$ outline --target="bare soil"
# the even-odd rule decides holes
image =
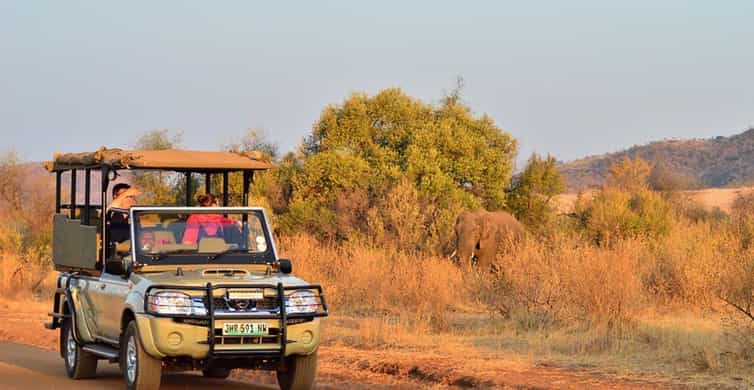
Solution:
[[[454,351],[416,351],[407,346],[404,350],[340,346],[324,344],[319,351],[319,388],[332,389],[378,389],[382,388],[399,389],[429,388],[442,389],[450,388],[571,389],[656,389],[679,388],[659,378],[629,378],[593,371],[533,364],[518,360],[507,360],[487,355],[481,350],[460,347]],[[3,298],[0,302],[0,323],[5,324],[0,330],[0,341],[9,341],[36,346],[49,350],[57,350],[58,333],[44,329],[43,325],[47,320],[48,302],[21,303]],[[260,384],[275,384],[274,376],[269,372],[237,371],[231,377],[237,381]]]

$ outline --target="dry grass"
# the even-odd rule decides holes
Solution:
[[[754,286],[751,270],[754,246],[747,246],[741,231],[733,223],[703,219],[692,221],[678,212],[667,234],[652,239],[640,236],[617,240],[608,246],[596,246],[567,224],[522,244],[515,253],[502,254],[497,261],[497,272],[460,267],[441,257],[390,245],[369,244],[370,240],[326,244],[306,235],[284,237],[280,244],[281,254],[293,260],[295,274],[310,282],[323,285],[334,315],[326,324],[326,345],[353,350],[385,351],[404,356],[443,356],[459,360],[470,352],[530,365],[551,364],[571,368],[587,368],[619,374],[655,374],[698,386],[719,385],[734,387],[754,386],[754,332],[751,321],[740,318],[719,303],[718,295],[730,289],[742,296],[750,296]],[[49,296],[56,275],[50,271],[49,245],[29,240],[20,229],[0,230],[0,295],[17,299],[32,292],[39,296]],[[413,227],[406,227],[409,237],[419,237]],[[465,365],[473,373],[472,362]]]
[[[687,198],[689,201],[694,202],[707,209],[711,210],[716,208],[726,213],[730,213],[734,202],[739,196],[746,196],[754,193],[754,187],[737,187],[735,188],[711,188],[700,190],[696,190],[680,191],[679,193]],[[554,201],[556,209],[559,213],[568,213],[573,211],[573,208],[579,195],[575,193],[567,193],[556,196]],[[589,198],[593,196],[595,191],[584,191],[582,196]]]
[[[713,296],[720,279],[716,264],[738,254],[733,236],[712,233],[714,226],[702,224],[686,225],[678,224],[661,245],[647,240],[627,240],[609,248],[593,247],[565,234],[543,241],[528,241],[516,253],[499,257],[497,274],[456,266],[446,259],[357,244],[327,245],[307,236],[289,237],[281,241],[281,253],[293,259],[295,274],[308,281],[324,285],[334,316],[326,322],[325,345],[334,350],[349,351],[350,357],[338,357],[340,363],[381,375],[395,367],[395,373],[413,380],[418,366],[425,375],[432,366],[432,375],[442,377],[443,384],[457,380],[494,381],[496,369],[511,369],[511,363],[520,367],[558,367],[632,377],[649,375],[655,382],[671,379],[674,383],[701,387],[716,386],[735,388],[754,385],[752,334],[747,323],[726,314],[726,310]],[[44,275],[45,266],[21,267],[26,262],[22,257],[4,256],[0,265],[0,279],[3,295],[26,293],[36,285],[37,292],[55,280],[46,277],[40,283],[38,275]],[[365,356],[358,358],[359,351],[382,354],[379,362]],[[446,359],[455,363],[455,369],[439,363]],[[490,365],[490,361],[505,361],[505,366]],[[413,361],[426,361],[426,366],[416,365]],[[464,356],[479,356],[471,361]]]
[[[37,297],[50,295],[52,291],[54,291],[57,275],[51,268],[50,264],[31,261],[23,256],[13,253],[2,252],[0,255],[0,295],[7,298],[14,298],[20,296],[28,296],[30,293]]]
[[[528,241],[515,253],[499,256],[497,274],[458,267],[445,259],[356,244],[326,245],[304,235],[282,240],[282,253],[294,260],[294,271],[304,279],[324,285],[335,316],[327,332],[328,344],[373,350],[380,349],[454,354],[454,350],[469,348],[509,359],[513,356],[537,364],[552,364],[574,368],[591,368],[623,375],[659,375],[687,385],[735,387],[754,383],[751,363],[754,350],[749,325],[730,313],[715,296],[724,280],[720,265],[741,255],[738,239],[710,223],[683,224],[679,222],[661,242],[643,239],[624,240],[608,248],[595,247],[567,234],[554,235],[546,241]]]
[[[335,312],[341,314],[367,314],[399,317],[402,323],[429,326],[438,329],[445,327],[451,310],[464,305],[464,299],[459,300],[458,292],[464,290],[463,273],[446,259],[406,253],[391,249],[370,247],[365,245],[332,245],[322,244],[310,237],[301,235],[284,239],[281,244],[283,256],[294,260],[294,272],[306,280],[326,285],[328,301]]]

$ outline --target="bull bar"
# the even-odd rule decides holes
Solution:
[[[204,286],[156,285],[148,287],[145,292],[144,301],[144,312],[152,316],[162,318],[207,320],[209,349],[207,357],[207,362],[217,358],[247,358],[251,357],[266,358],[279,358],[282,362],[285,356],[287,341],[287,321],[291,319],[310,319],[329,316],[329,311],[321,285],[285,286],[281,283],[275,284],[216,284],[208,283]],[[278,319],[280,326],[279,331],[280,349],[254,350],[215,350],[215,319],[251,320],[256,319]],[[278,312],[260,313],[250,313],[246,315],[235,314],[231,316],[215,313],[214,291],[223,289],[227,290],[240,289],[276,289],[276,297],[278,304]],[[153,290],[168,291],[203,291],[206,299],[207,315],[193,315],[157,313],[149,310],[149,298]],[[286,291],[293,290],[316,290],[319,301],[319,310],[313,313],[286,313]]]

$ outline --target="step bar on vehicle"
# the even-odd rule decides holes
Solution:
[[[82,346],[83,350],[101,358],[107,359],[111,362],[116,363],[119,359],[119,351],[115,348],[111,346],[100,344],[86,344]]]

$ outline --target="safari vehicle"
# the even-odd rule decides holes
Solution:
[[[119,363],[128,389],[158,389],[165,370],[201,370],[206,377],[225,379],[234,368],[275,370],[281,389],[305,389],[312,388],[316,373],[321,318],[329,314],[321,287],[291,276],[292,266],[289,260],[279,258],[265,212],[260,208],[248,207],[248,193],[255,172],[269,168],[271,164],[255,155],[219,152],[165,151],[128,151],[101,148],[98,152],[58,155],[46,167],[56,175],[56,212],[53,222],[53,260],[59,275],[48,329],[60,329],[60,353],[69,377],[75,379],[95,377],[99,359]],[[120,173],[136,170],[174,171],[185,176],[185,207],[134,207],[114,212],[127,213],[128,219],[117,222],[107,208],[110,186]],[[212,187],[212,178],[222,176],[222,207],[192,207],[192,176],[196,174],[203,175],[207,193]],[[243,178],[243,206],[228,207],[229,173],[241,171]],[[64,175],[70,176],[70,203],[62,204]],[[91,202],[92,178],[99,183],[99,205]],[[125,228],[127,240],[114,242],[115,230]],[[79,176],[83,176],[83,194],[79,194]]]

